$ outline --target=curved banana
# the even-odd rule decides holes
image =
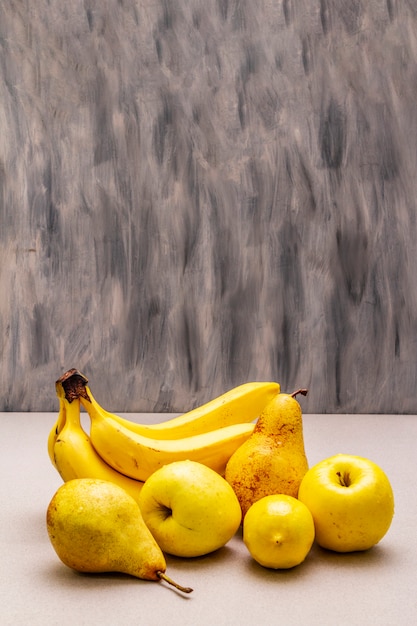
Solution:
[[[95,399],[87,383],[85,383],[84,393],[79,396],[86,411],[92,416],[107,418],[111,417],[121,425],[138,434],[158,440],[177,439],[206,433],[235,424],[249,423],[257,419],[265,407],[280,391],[280,385],[275,382],[253,382],[240,385],[203,405],[184,414],[157,424],[149,425],[140,424],[124,418],[105,410]]]
[[[59,411],[57,419],[52,428],[48,436],[47,446],[48,452],[49,457],[52,463],[55,467],[54,448],[56,440],[64,425],[66,420],[64,396],[58,395],[59,399]]]
[[[253,431],[254,423],[233,424],[210,432],[173,440],[165,440],[153,439],[133,432],[111,417],[98,414],[90,414],[91,423],[90,436],[91,442],[99,455],[116,470],[134,479],[144,481],[158,468],[174,461],[183,460],[193,460],[206,465],[223,475],[228,460],[235,450],[246,441]],[[84,406],[86,399],[80,398]]]
[[[64,482],[77,478],[97,478],[115,483],[122,487],[137,501],[143,483],[132,479],[111,468],[97,453],[91,444],[90,438],[82,428],[80,420],[80,402],[78,398],[74,399],[70,402],[64,397],[63,401],[66,418],[65,424],[57,437],[54,447],[54,455],[55,465]]]

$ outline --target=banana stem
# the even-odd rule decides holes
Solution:
[[[80,372],[74,368],[72,368],[66,372],[56,381],[56,385],[61,385],[64,391],[65,397],[70,403],[76,398],[83,397],[90,401],[86,391],[86,384],[88,383],[88,379]]]
[[[159,571],[155,572],[159,578],[165,581],[169,584],[173,586],[177,589],[185,593],[190,593],[194,590],[193,589],[189,587],[184,587],[181,585],[172,580],[171,578],[167,576],[165,572]]]

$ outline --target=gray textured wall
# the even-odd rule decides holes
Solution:
[[[251,380],[278,380],[286,392],[305,385],[310,391],[302,406],[306,412],[417,412],[417,289],[416,244],[417,154],[417,3],[413,0],[151,0],[2,0],[0,6],[0,355],[0,410],[56,410],[55,379],[71,366],[88,375],[94,394],[108,409],[120,411],[181,411],[206,401],[234,385]]]

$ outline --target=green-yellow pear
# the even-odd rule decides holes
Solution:
[[[295,397],[298,393],[306,394],[307,390],[300,390],[291,394],[278,394],[268,404],[258,419],[252,435],[236,450],[227,463],[225,477],[233,488],[241,506],[243,519],[251,505],[265,496],[277,494],[285,494],[296,498],[300,483],[308,468],[304,445],[302,414],[301,408]]]
[[[166,564],[164,555],[144,522],[138,504],[126,491],[114,483],[97,479],[82,478],[68,481],[57,490],[49,504],[46,517],[47,529],[52,546],[63,563],[74,570],[88,573],[111,572],[121,572],[143,579],[157,581],[163,579],[188,594],[192,589],[178,585],[165,574]]]

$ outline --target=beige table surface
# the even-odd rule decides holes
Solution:
[[[304,415],[305,444],[310,465],[339,452],[361,455],[370,458],[381,466],[390,478],[396,498],[396,513],[391,529],[379,545],[365,553],[339,555],[314,547],[304,564],[289,571],[274,571],[263,569],[251,560],[238,534],[222,549],[206,557],[189,560],[167,557],[168,571],[173,578],[195,589],[191,596],[185,596],[160,583],[142,581],[122,575],[80,575],[65,567],[58,559],[49,543],[45,525],[46,508],[55,491],[63,483],[47,456],[46,439],[56,415],[51,413],[1,413],[0,418],[1,464],[0,626],[77,625],[123,626],[128,625],[161,626],[248,625],[357,626],[399,626],[417,623],[417,416],[349,415]],[[129,417],[142,422],[162,421],[170,416],[134,414]]]

